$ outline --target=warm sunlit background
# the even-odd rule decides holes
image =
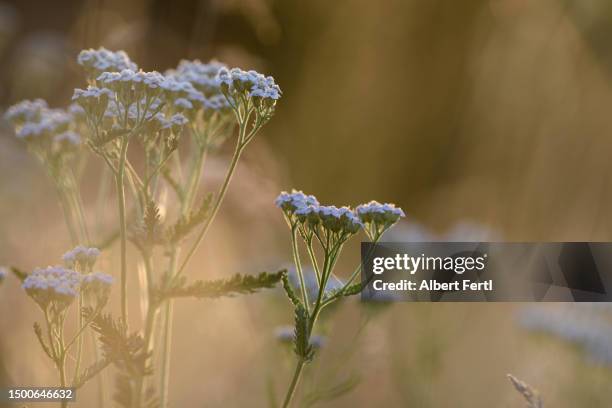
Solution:
[[[125,49],[143,69],[165,71],[183,58],[213,59],[273,75],[284,91],[275,116],[246,153],[217,222],[188,272],[195,279],[279,269],[290,261],[289,233],[272,202],[280,190],[294,187],[317,195],[323,203],[352,206],[372,199],[397,202],[408,214],[405,225],[398,226],[393,239],[428,239],[538,241],[612,241],[612,7],[607,0],[331,1],[250,0],[110,0],[70,1],[0,0],[0,105],[2,109],[24,98],[45,98],[53,106],[66,106],[74,88],[85,82],[74,60],[80,48]],[[546,305],[525,311],[526,304],[397,304],[372,309],[352,300],[328,312],[321,331],[328,339],[302,385],[302,393],[339,384],[355,388],[332,402],[336,406],[479,407],[521,407],[524,403],[505,377],[509,371],[541,391],[547,407],[609,407],[612,403],[612,329],[585,326],[582,345],[562,340],[568,334],[559,329],[556,336],[535,334],[520,322],[527,315],[561,307]],[[270,393],[284,394],[294,363],[288,347],[275,340],[275,327],[292,324],[292,310],[280,290],[219,301],[185,300],[177,303],[171,386],[173,407],[266,406]],[[26,270],[56,263],[70,245],[53,189],[40,168],[3,122],[0,137],[0,265],[16,265]],[[32,334],[32,325],[41,315],[11,276],[0,289],[0,384],[30,385],[55,384],[55,372]],[[103,225],[116,219],[113,204],[99,206],[93,199],[99,183],[94,159],[83,185],[88,218]],[[568,331],[600,311],[576,305],[564,314]],[[226,163],[229,146],[203,182],[214,188]],[[348,248],[342,265],[347,272],[358,259],[358,247]],[[96,387],[90,386],[80,394],[78,407],[87,407]],[[116,275],[117,263],[107,260],[101,268]],[[130,308],[138,310],[138,298],[134,296]]]

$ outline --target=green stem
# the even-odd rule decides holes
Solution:
[[[57,361],[58,370],[59,370],[60,383],[60,387],[65,388],[67,384],[66,379],[66,353],[67,353],[64,342],[63,323],[64,318],[61,318],[59,330],[58,347],[60,350]],[[59,403],[61,407],[64,408],[68,406],[68,401],[63,400]]]
[[[162,341],[162,363],[160,381],[161,396],[160,394],[162,407],[167,407],[169,392],[169,382],[172,328],[173,318],[173,300],[169,298],[164,305],[161,333]],[[199,150],[195,157],[192,165],[187,183],[187,189],[181,205],[181,216],[186,216],[190,212],[201,176],[205,150]],[[170,271],[169,276],[175,276],[180,249],[178,245],[172,251],[170,261]]]
[[[185,213],[185,209],[191,209],[196,195],[202,172],[202,165],[204,161],[206,153],[205,149],[198,148],[194,158],[193,167],[190,172],[190,176],[188,182],[186,193],[182,206],[181,211],[183,216],[188,215]]]
[[[337,295],[327,300],[323,303],[322,307],[324,307],[331,303],[335,300],[342,296],[346,290],[351,284],[361,271],[362,267],[362,262],[360,262],[350,277],[343,286],[340,290]],[[378,234],[373,237],[372,245],[365,258],[367,263],[373,253],[375,246],[379,241],[383,234]]]
[[[77,377],[78,379],[82,359],[83,343],[83,337],[82,333],[78,334],[77,353],[74,371],[73,384],[76,383]],[[83,317],[81,312],[83,307],[83,297],[81,294],[78,298],[78,327],[81,328],[83,327]]]
[[[69,197],[74,205],[72,205],[81,233],[81,238],[85,243],[89,244],[90,240],[89,233],[84,212],[84,208],[79,189],[75,176],[69,172],[68,179],[70,184],[69,191]]]
[[[66,382],[65,361],[65,356],[62,356],[60,361],[58,363],[58,367],[60,378],[60,386],[63,388],[67,387],[66,386]],[[63,399],[60,403],[60,407],[64,408],[68,406],[68,401]]]
[[[74,221],[70,210],[71,206],[69,200],[65,191],[63,191],[62,187],[58,186],[57,188],[59,197],[65,220],[71,239],[72,245],[77,245],[79,242],[78,234],[75,226],[74,225]]]
[[[105,391],[106,375],[105,371],[101,371],[96,377],[97,386],[97,390],[98,408],[103,408],[105,403]],[[88,334],[91,341],[91,345],[94,352],[94,361],[96,362],[100,361],[100,351],[98,350],[98,346],[96,336],[93,331],[89,331]]]
[[[217,196],[211,212],[199,233],[196,240],[187,253],[185,258],[177,271],[177,267],[179,248],[177,247],[172,251],[169,277],[172,279],[178,277],[184,270],[200,245],[217,214],[227,192],[231,180],[242,152],[245,146],[245,142],[248,122],[248,115],[245,120],[240,120],[239,133],[234,153],[231,160],[223,182]],[[163,341],[161,383],[161,407],[166,408],[168,405],[169,381],[171,345],[173,310],[173,304],[172,300],[168,300],[164,306],[164,318],[162,322],[162,333]],[[183,211],[188,211],[195,191],[188,191],[183,206]],[[198,173],[201,171],[201,163],[193,168],[192,175],[196,168]],[[191,185],[197,189],[197,183]]]
[[[125,170],[128,144],[129,139],[125,136],[121,141],[121,146],[118,169],[116,176],[116,185],[118,197],[118,203],[120,227],[120,240],[121,262],[121,314],[123,321],[126,326],[128,325],[127,288],[127,252],[126,238],[127,234],[125,194],[124,183]]]
[[[321,303],[325,285],[325,276],[329,275],[334,263],[333,258],[331,253],[326,252],[324,262],[322,273],[322,281],[314,308],[312,313],[309,317],[308,341],[310,341],[310,335],[321,309]],[[288,407],[292,399],[300,379],[305,362],[301,359],[299,359],[291,382],[283,404],[283,408]]]
[[[169,386],[171,351],[172,331],[173,303],[171,299],[164,304],[164,316],[163,320],[164,324],[162,335],[162,349],[163,351],[161,365],[161,387],[160,400],[162,408],[167,408],[169,401]]]
[[[211,212],[205,223],[201,229],[197,237],[195,242],[191,247],[181,265],[176,273],[175,277],[180,276],[202,241],[216,216],[225,196],[240,157],[243,150],[243,146],[241,142],[241,138],[239,138],[232,158],[222,185],[216,198],[215,203]],[[243,135],[246,130],[246,126],[241,126],[240,134]]]
[[[155,319],[157,311],[157,305],[152,303],[151,294],[151,288],[153,284],[153,272],[151,262],[151,257],[148,255],[144,255],[143,259],[145,267],[147,280],[148,302],[144,326],[144,341],[145,349],[147,352],[151,351],[153,347],[152,343],[154,330]],[[136,408],[140,408],[144,389],[145,377],[139,377],[136,382],[135,395],[135,399],[133,405]]]
[[[293,377],[286,395],[285,399],[283,403],[283,408],[288,408],[295,393],[295,391],[297,386],[301,377],[301,376],[305,362],[300,359],[297,364],[294,373]]]
[[[301,292],[305,309],[308,315],[310,312],[310,303],[305,285],[305,283],[299,255],[299,250],[297,245],[296,232],[297,225],[292,228],[292,238],[291,236],[292,244],[292,251],[297,274],[299,279],[300,283]]]
[[[316,258],[312,244],[312,239],[310,239],[307,243],[306,248],[307,246],[307,251],[309,256],[317,278],[317,284],[320,285],[321,280],[321,276],[317,259]]]

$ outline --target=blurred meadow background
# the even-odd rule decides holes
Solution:
[[[256,0],[176,0],[4,1],[0,1],[0,104],[3,109],[24,98],[45,98],[51,106],[65,106],[83,77],[74,60],[80,48],[124,49],[143,69],[164,71],[183,58],[216,59],[272,74],[284,92],[274,118],[245,154],[211,234],[187,272],[190,278],[210,278],[277,269],[290,263],[289,233],[273,201],[280,190],[299,188],[327,203],[353,205],[373,199],[398,203],[408,215],[390,237],[397,240],[612,241],[612,6],[605,0],[328,1]],[[398,304],[366,306],[353,299],[326,311],[320,333],[326,341],[300,387],[302,405],[441,407],[520,407],[524,403],[505,377],[510,372],[538,389],[549,407],[609,407],[612,403],[612,308],[583,305],[457,304]],[[279,345],[279,332],[294,319],[281,290],[270,290],[256,295],[212,301],[177,301],[170,386],[172,407],[266,406],[270,394],[282,396],[294,368],[289,345]],[[51,184],[6,123],[0,126],[0,265],[15,265],[26,270],[55,263],[71,246]],[[39,386],[56,383],[55,372],[32,335],[32,325],[41,315],[11,275],[0,288],[0,384]],[[102,226],[116,219],[113,203],[95,203],[100,162],[91,160],[82,186],[87,217]],[[218,184],[231,150],[229,145],[202,182],[212,188]],[[90,407],[97,388],[92,384],[80,392],[77,407]],[[358,260],[358,246],[351,246],[341,265],[348,275]],[[104,259],[100,269],[116,275],[117,256]],[[312,390],[327,391],[334,401],[309,401]],[[129,305],[136,315],[140,300],[134,295]],[[132,274],[131,288],[138,287],[137,273]]]

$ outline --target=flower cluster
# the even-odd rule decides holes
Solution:
[[[10,107],[6,112],[4,116],[6,120],[7,120],[15,126],[20,126],[27,122],[31,122],[38,121],[40,113],[48,108],[47,103],[41,99],[37,99],[32,101],[28,100],[25,100]]]
[[[96,84],[112,91],[116,99],[120,104],[119,108],[123,110],[121,113],[125,114],[133,105],[137,112],[136,123],[146,118],[146,114],[151,113],[150,104],[162,95],[162,84],[165,79],[160,73],[154,72],[134,71],[130,69],[125,69],[119,72],[103,72],[96,78]],[[123,123],[123,127],[127,126],[127,123]],[[125,116],[119,116],[120,119]]]
[[[37,121],[33,121],[25,122],[21,128],[17,132],[17,137],[24,140],[28,141],[42,138],[46,136],[51,136],[63,133],[68,127],[72,120],[72,115],[65,111],[58,109],[45,109],[40,111]]]
[[[222,91],[227,94],[232,95],[238,94],[245,95],[254,99],[258,102],[264,103],[269,106],[273,105],[280,98],[282,93],[279,86],[275,82],[273,77],[269,76],[265,76],[253,70],[245,71],[239,68],[233,68],[228,70],[227,68],[221,68],[218,73],[218,78]]]
[[[315,237],[326,251],[337,247],[345,242],[351,237],[363,229],[368,237],[374,242],[378,241],[384,232],[398,221],[404,215],[403,211],[392,204],[379,204],[373,201],[367,204],[361,205],[354,209],[346,206],[342,207],[320,205],[319,201],[312,195],[305,194],[301,191],[292,190],[292,193],[281,192],[275,201],[275,205],[282,210],[288,223],[292,229],[296,229],[309,246]]]
[[[56,162],[67,154],[75,151],[81,144],[81,138],[76,131],[75,115],[66,110],[49,108],[45,101],[38,99],[32,101],[26,100],[11,106],[4,115],[5,119],[14,126],[16,137],[27,144],[43,161]]]
[[[75,103],[71,109],[76,109],[74,106],[80,107],[87,117],[94,118],[96,124],[104,116],[110,100],[115,97],[114,96],[113,92],[106,88],[100,88],[93,86],[88,86],[88,89],[75,89],[71,100]]]
[[[97,86],[90,86],[86,89],[75,89],[72,100],[82,108],[86,115],[94,140],[94,145],[101,146],[113,139],[110,135],[131,130],[140,130],[140,134],[151,143],[158,140],[150,135],[167,130],[171,135],[164,140],[174,147],[181,132],[193,110],[204,103],[204,96],[188,82],[165,77],[157,72],[134,71],[130,69],[124,69],[119,72],[114,71],[102,72],[96,79]]]
[[[208,63],[203,63],[198,60],[189,61],[182,59],[176,69],[167,71],[166,74],[167,81],[176,81],[180,83],[188,83],[196,92],[190,91],[187,96],[176,100],[174,105],[186,109],[193,109],[188,106],[191,105],[197,110],[202,111],[207,118],[217,112],[224,113],[229,110],[230,105],[225,95],[222,94],[217,76],[219,70],[225,67],[225,65],[216,61],[212,61]]]
[[[82,272],[91,271],[95,263],[100,255],[100,252],[97,248],[89,247],[78,246],[73,249],[65,253],[62,258],[66,266],[69,268],[75,269]]]
[[[318,207],[319,203],[315,196],[311,195],[305,195],[302,191],[292,190],[292,193],[281,192],[275,201],[275,205],[280,208],[284,211],[289,213],[293,213],[299,209],[310,207]]]
[[[87,73],[94,77],[103,72],[115,72],[127,69],[134,71],[138,69],[137,65],[131,61],[128,55],[123,51],[111,51],[102,47],[96,50],[90,49],[81,51],[77,58],[77,63],[82,66],[83,66]]]
[[[152,90],[156,90],[160,89],[165,79],[163,75],[156,71],[146,72],[141,70],[139,71],[135,71],[131,69],[124,69],[119,72],[107,71],[103,72],[96,78],[97,82],[105,85],[110,89],[115,91],[118,93],[134,91]]]
[[[177,131],[188,123],[188,119],[184,115],[180,113],[173,114],[172,116],[168,117],[161,113],[157,113],[154,118],[157,124],[159,125],[160,129],[174,129]]]
[[[394,204],[381,204],[375,201],[368,202],[370,203],[360,205],[356,208],[356,212],[359,218],[366,228],[364,228],[370,239],[375,240],[379,237],[390,227],[406,216],[401,208],[397,208]]]
[[[198,60],[188,61],[190,60],[181,60],[176,69],[167,71],[166,75],[170,77],[174,77],[181,80],[189,82],[207,97],[220,94],[220,84],[217,78],[218,73],[222,68],[226,68],[226,65],[217,61],[211,61],[208,63],[203,63]]]
[[[0,267],[0,283],[1,283],[5,280],[8,275],[8,272],[6,268],[4,267]]]
[[[93,272],[85,275],[82,275],[80,288],[81,292],[87,295],[95,297],[97,307],[101,307],[106,304],[110,295],[111,287],[114,281],[113,277],[107,274],[100,272]]]
[[[60,266],[52,266],[45,268],[37,268],[32,273],[27,276],[22,285],[26,291],[42,309],[46,309],[48,305],[53,304],[58,305],[57,310],[63,310],[78,296],[81,279],[81,275],[74,270],[65,268]]]
[[[321,237],[318,232],[319,227],[325,231],[332,234],[342,242],[363,228],[372,240],[377,240],[383,232],[404,216],[403,211],[392,204],[386,204],[382,205],[375,202],[359,206],[354,210],[349,207],[322,206],[314,196],[305,194],[300,191],[293,190],[291,193],[283,192],[278,196],[275,202],[276,206],[281,208],[292,226],[299,225],[306,236],[313,232],[321,241]]]
[[[113,276],[100,272],[91,272],[101,252],[96,248],[78,246],[63,255],[64,266],[52,266],[45,268],[38,268],[26,277],[22,286],[31,297],[44,309],[51,304],[56,305],[56,310],[61,311],[70,305],[73,299],[83,293],[95,296],[97,307],[101,307],[107,302],[110,292],[110,288],[113,282]]]

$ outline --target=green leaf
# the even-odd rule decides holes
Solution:
[[[135,404],[132,383],[132,379],[128,376],[122,373],[118,373],[115,379],[115,391],[112,399],[117,403],[118,406],[125,408],[132,408]],[[144,398],[140,402],[139,408],[160,408],[160,403],[155,394],[155,390],[150,387],[145,390]]]
[[[294,343],[294,351],[301,360],[305,362],[311,362],[314,356],[314,349],[310,342],[309,317],[307,312],[303,305],[300,304],[295,307],[295,320]]]
[[[113,363],[121,371],[125,372],[130,378],[139,377],[143,377],[152,374],[152,369],[149,364],[150,353],[146,349],[143,338],[137,333],[128,334],[126,325],[120,320],[114,320],[110,314],[95,314],[95,310],[91,307],[87,307],[82,310],[83,318],[87,321],[91,321],[91,328],[98,334],[104,357]]]
[[[352,284],[347,287],[343,290],[342,288],[333,290],[325,295],[325,299],[328,301],[333,301],[339,299],[343,297],[347,297],[361,293],[364,287],[360,281],[356,283]]]
[[[179,242],[194,230],[200,224],[207,220],[212,204],[213,194],[208,194],[203,200],[198,209],[187,216],[181,218],[166,232],[167,238],[170,244],[175,244]]]
[[[192,297],[200,299],[209,298],[230,297],[241,294],[249,294],[254,293],[261,289],[272,288],[280,281],[286,270],[282,270],[275,273],[263,272],[257,275],[249,275],[235,274],[231,278],[206,281],[196,281],[188,285],[185,278],[180,279],[173,285],[165,289],[160,289],[154,290],[154,298],[159,302],[171,298]]]
[[[156,203],[152,200],[148,200],[144,212],[142,220],[139,226],[135,227],[130,237],[130,239],[140,251],[146,254],[150,253],[154,246],[165,243],[160,233],[161,229],[161,225],[160,220],[161,218],[159,209]]]
[[[363,289],[361,282],[360,282],[349,285],[345,290],[344,290],[342,295],[346,297],[349,296],[355,295],[361,293]]]
[[[144,222],[144,228],[148,236],[155,236],[156,231],[160,224],[160,212],[158,207],[153,200],[149,200],[146,207],[143,220]]]
[[[285,274],[283,274],[281,278],[282,280],[282,284],[286,294],[289,299],[294,305],[294,306],[298,306],[302,304],[300,299],[299,298],[296,294],[289,280],[288,275],[286,272]]]

